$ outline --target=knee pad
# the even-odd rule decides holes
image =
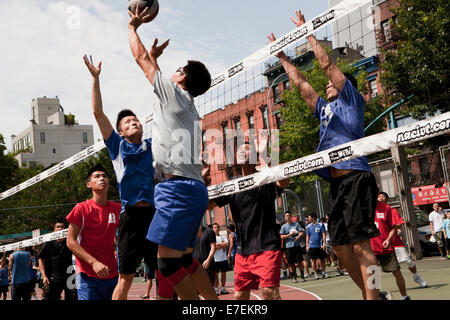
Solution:
[[[157,281],[157,288],[158,296],[159,296],[163,298],[169,299],[173,297],[175,292],[173,287],[169,282],[166,277],[164,277],[157,269],[156,273]]]
[[[190,253],[182,256],[182,265],[190,275],[194,274],[197,270],[200,265],[199,261],[195,259],[192,257],[192,253]]]
[[[182,267],[182,258],[158,258],[157,260],[158,268],[159,272],[166,278],[173,287],[178,283],[187,275],[187,271]]]

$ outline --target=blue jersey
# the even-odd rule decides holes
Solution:
[[[355,140],[360,139],[364,137],[364,99],[360,93],[355,89],[349,80],[346,80],[344,87],[338,98],[332,102],[328,102],[324,99],[319,97],[316,103],[315,117],[320,120],[320,141],[317,150],[317,152],[332,148],[345,143]],[[360,157],[333,165],[334,168],[339,169],[358,170],[370,172],[367,157]],[[330,182],[332,178],[328,167],[314,171],[321,177]]]
[[[8,273],[8,266],[3,267],[5,268],[0,267],[0,286],[4,286],[9,284]]]
[[[128,204],[130,206],[140,201],[145,201],[153,205],[154,203],[154,190],[155,182],[154,178],[155,172],[153,165],[153,160],[151,146],[151,139],[146,139],[140,144],[133,144],[128,142],[113,131],[111,135],[105,143],[112,161],[117,179],[122,206],[122,212]]]
[[[322,223],[318,222],[314,224],[312,223],[307,226],[307,236],[308,234],[310,238],[309,241],[309,248],[318,248],[322,247],[323,243],[323,237],[322,235],[327,232],[326,231],[325,227]]]
[[[282,235],[286,235],[290,234],[292,229],[296,230],[295,231],[290,237],[286,238],[283,240],[286,246],[286,248],[290,248],[300,246],[300,241],[295,241],[295,239],[299,234],[301,231],[305,231],[301,228],[299,224],[295,222],[291,222],[293,223],[287,223],[283,224],[280,230],[280,234]]]
[[[30,259],[30,252],[20,250],[13,253],[12,277],[12,284],[17,284],[26,283],[30,282],[29,265]]]

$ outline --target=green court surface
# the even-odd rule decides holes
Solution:
[[[422,288],[414,281],[411,273],[405,264],[401,264],[401,270],[406,283],[407,294],[414,300],[450,300],[450,260],[443,261],[438,257],[428,257],[416,262],[418,274],[428,283],[428,288]],[[360,291],[353,282],[349,276],[336,276],[336,272],[334,272],[334,267],[328,267],[327,270],[331,277],[327,279],[322,279],[316,280],[310,277],[304,282],[293,283],[290,279],[281,281],[281,285],[287,285],[303,289],[315,294],[324,300],[360,300],[361,296]],[[381,273],[381,291],[391,291],[393,300],[401,300],[401,296],[397,287],[394,276],[390,273]]]

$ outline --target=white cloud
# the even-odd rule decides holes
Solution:
[[[129,49],[127,24],[129,19],[125,5],[122,12],[108,0],[72,1],[41,1],[33,0],[25,2],[12,0],[1,0],[0,5],[0,37],[3,43],[0,53],[0,66],[3,74],[0,80],[0,110],[3,115],[0,119],[0,133],[4,135],[8,149],[10,149],[10,135],[19,133],[27,128],[31,117],[30,104],[33,98],[46,96],[50,97],[59,96],[66,113],[73,113],[80,124],[94,124],[94,137],[100,137],[91,112],[91,77],[81,59],[84,54],[92,54],[94,62],[103,61],[101,80],[101,87],[105,112],[113,123],[118,112],[125,107],[133,109],[140,116],[148,115],[150,107],[155,99],[152,88],[135,62]],[[143,42],[148,49],[156,36],[163,42],[168,36],[160,26],[164,25],[167,30],[176,29],[184,14],[174,8],[167,7],[167,3],[159,12],[158,23],[144,24],[139,31]],[[169,75],[188,59],[196,54],[186,50],[178,39],[174,38],[160,61],[161,70]]]

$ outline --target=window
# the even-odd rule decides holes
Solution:
[[[369,82],[371,98],[374,98],[378,96],[378,88],[376,79],[374,79]]]
[[[83,144],[88,144],[88,134],[85,132],[83,132]]]
[[[277,129],[280,129],[283,123],[281,113],[279,112],[277,113],[276,114],[276,121]]]
[[[30,145],[31,145],[31,134],[28,134],[27,139],[27,144]]]
[[[236,120],[235,121],[235,127],[236,131],[240,130],[241,129],[240,120],[238,119]]]
[[[207,144],[207,142],[206,131],[202,131],[202,151],[205,151]]]
[[[278,84],[273,87],[273,98],[275,103],[280,100],[280,90]]]
[[[40,142],[41,144],[45,144],[45,132],[40,132]]]
[[[381,23],[382,31],[384,39],[384,42],[390,42],[392,39],[392,35],[391,28],[389,20],[386,20]]]
[[[290,81],[288,80],[283,83],[284,89],[284,90],[288,90],[292,89],[290,87]]]
[[[263,122],[263,128],[265,129],[269,128],[268,110],[268,108],[267,107],[262,110]]]
[[[430,179],[430,170],[428,163],[429,159],[427,157],[423,157],[419,159],[419,164],[420,174],[423,181],[421,182],[424,183],[426,182],[423,180],[426,180]]]
[[[254,119],[253,115],[249,115],[248,118],[249,125],[249,129],[252,129],[256,128],[254,126]]]
[[[56,149],[54,147],[52,151],[53,151],[53,154],[56,154]]]
[[[210,224],[213,224],[214,222],[214,211],[211,209],[209,212],[210,220]]]
[[[222,126],[223,130],[223,147],[225,151],[227,148],[227,143],[228,131],[227,126],[226,124]]]

